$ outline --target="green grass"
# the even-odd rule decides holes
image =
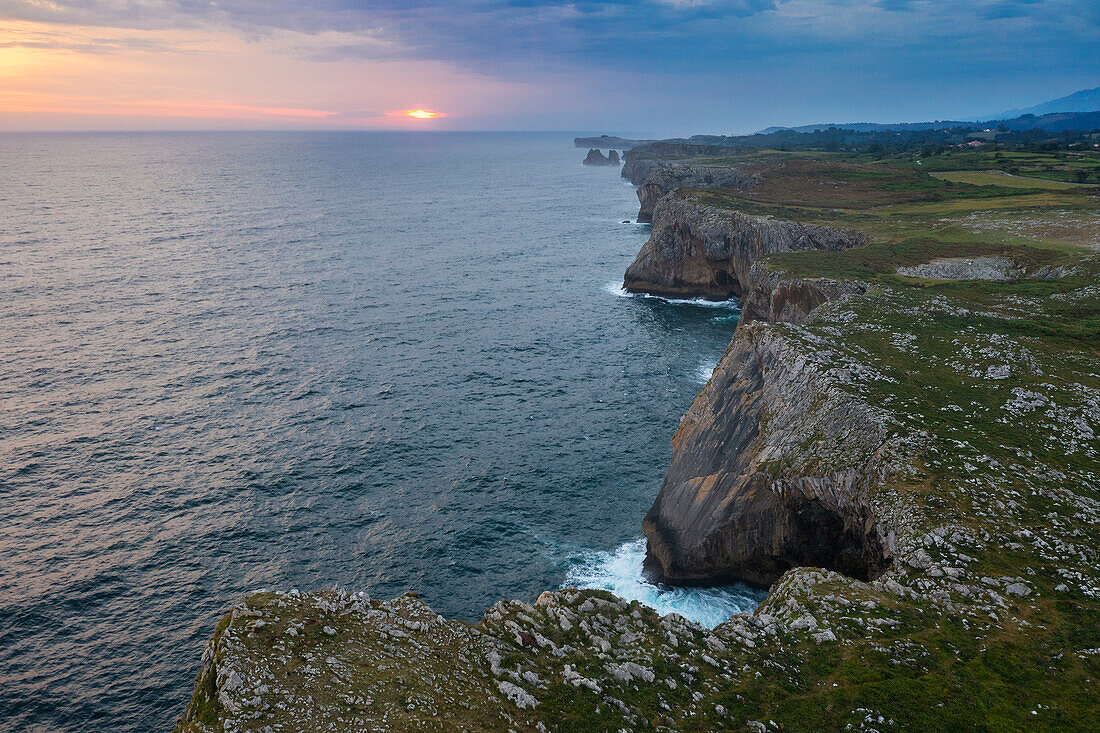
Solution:
[[[950,150],[939,154],[926,157],[916,157],[909,164],[927,171],[978,171],[997,170],[1028,177],[1048,179],[1054,181],[1076,182],[1078,172],[1084,172],[1088,177],[1087,183],[1100,183],[1100,151],[1063,151],[1047,153],[1033,152],[985,150]]]
[[[854,278],[900,285],[902,281],[894,274],[898,268],[945,258],[989,256],[1009,257],[1029,272],[1071,263],[1082,254],[1081,241],[1100,241],[1100,224],[1095,187],[1039,180],[1035,181],[984,172],[958,171],[934,174],[892,161],[866,162],[832,159],[785,159],[762,168],[764,180],[748,191],[705,189],[680,192],[701,204],[750,214],[862,232],[870,237],[871,245],[836,253],[821,251],[774,255],[768,261],[793,275],[811,277]],[[968,154],[970,162],[990,163],[989,155]],[[909,285],[925,284],[908,278]]]
[[[952,171],[931,174],[935,178],[956,183],[964,183],[979,186],[998,186],[1006,188],[1017,188],[1055,190],[1064,190],[1074,188],[1081,184],[1050,180],[1038,180],[1034,178],[1025,178],[1002,173],[992,173],[973,171]]]

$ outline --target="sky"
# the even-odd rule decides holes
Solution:
[[[564,2],[529,0],[0,0],[0,130],[281,129],[547,130],[656,136],[747,133],[768,126],[826,122],[964,119],[1022,107],[1100,85],[1100,0],[621,0]]]

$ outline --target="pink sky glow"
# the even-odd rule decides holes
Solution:
[[[459,128],[479,122],[495,109],[510,107],[529,92],[522,85],[473,74],[440,62],[353,59],[326,61],[314,58],[327,47],[349,40],[334,32],[311,35],[285,32],[247,39],[226,30],[195,29],[153,31],[6,21],[0,24],[0,130],[312,128],[417,129]],[[409,115],[419,109],[435,115]]]

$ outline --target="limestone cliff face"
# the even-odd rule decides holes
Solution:
[[[671,164],[649,167],[637,192],[641,204],[637,220],[641,222],[652,222],[654,210],[659,199],[678,188],[729,188],[742,190],[751,187],[755,182],[755,177],[736,168],[725,166],[693,165],[686,164]]]
[[[623,178],[627,178],[636,186],[640,185],[651,168],[670,165],[671,161],[667,160],[668,156],[728,155],[730,151],[730,147],[671,142],[667,141],[657,141],[625,151],[623,157],[624,164],[621,174]]]
[[[816,308],[826,302],[864,293],[868,290],[868,284],[855,280],[837,280],[825,278],[809,278],[791,277],[764,261],[756,261],[750,268],[749,278],[751,285],[742,297],[739,324],[746,324],[755,321],[800,323]]]
[[[791,568],[807,565],[831,568],[860,579],[874,578],[890,564],[894,550],[891,532],[870,507],[869,493],[892,469],[884,447],[889,431],[872,407],[845,392],[814,357],[817,348],[806,348],[774,322],[801,323],[821,304],[867,292],[867,284],[856,281],[792,277],[762,258],[770,254],[815,249],[838,250],[867,243],[861,234],[747,215],[700,204],[682,191],[661,197],[656,206],[653,234],[626,273],[625,288],[671,297],[742,298],[742,318],[728,352],[682,422],[674,441],[673,459],[660,492],[642,525],[648,540],[647,567],[658,579],[679,584],[710,584],[739,580],[767,586]]]
[[[640,205],[637,222],[642,223],[651,223],[653,220],[653,212],[660,198],[669,193],[669,190],[654,182],[645,182],[636,190]]]
[[[621,172],[621,176],[629,180],[634,186],[641,186],[650,170],[664,166],[663,162],[646,158],[639,158],[632,155],[631,151],[626,151],[622,157],[624,163]]]
[[[647,568],[663,582],[706,585],[738,580],[768,586],[789,569],[801,566],[827,567],[861,579],[877,577],[889,564],[894,551],[892,532],[871,508],[870,491],[892,470],[889,427],[872,407],[838,387],[836,377],[820,366],[808,350],[782,326],[756,323],[738,326],[732,344],[708,384],[687,412],[673,441],[673,457],[661,491],[642,524],[648,541]]]
[[[714,300],[723,300],[744,294],[751,284],[750,269],[754,262],[767,254],[815,249],[839,250],[866,243],[862,234],[748,215],[701,205],[680,192],[661,197],[655,208],[653,233],[626,272],[624,287],[628,291],[680,298],[702,297]]]

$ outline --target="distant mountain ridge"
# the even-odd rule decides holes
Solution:
[[[786,130],[805,133],[827,130],[831,128],[861,132],[904,131],[931,130],[972,127],[986,127],[997,128],[1003,125],[1006,130],[1022,130],[1041,129],[1050,132],[1060,132],[1068,130],[1091,130],[1100,128],[1100,111],[1082,112],[1051,113],[1038,116],[1027,114],[1010,119],[995,119],[982,121],[950,120],[910,123],[835,123],[808,125],[793,127],[771,126],[755,134],[769,134]]]
[[[977,118],[980,120],[1013,118],[1029,114],[1039,116],[1052,113],[1089,112],[1100,110],[1100,86],[1092,89],[1082,90],[1060,98],[1021,109],[1014,109],[989,117]]]
[[[1067,96],[1022,109],[1012,110],[993,116],[960,120],[939,120],[927,122],[889,123],[856,122],[850,123],[822,123],[790,127],[774,126],[761,130],[758,134],[768,134],[784,130],[792,130],[798,132],[813,132],[833,128],[863,132],[946,129],[979,125],[995,127],[1002,124],[1009,130],[1043,129],[1052,132],[1081,129],[1091,130],[1100,127],[1100,87],[1083,90]]]

